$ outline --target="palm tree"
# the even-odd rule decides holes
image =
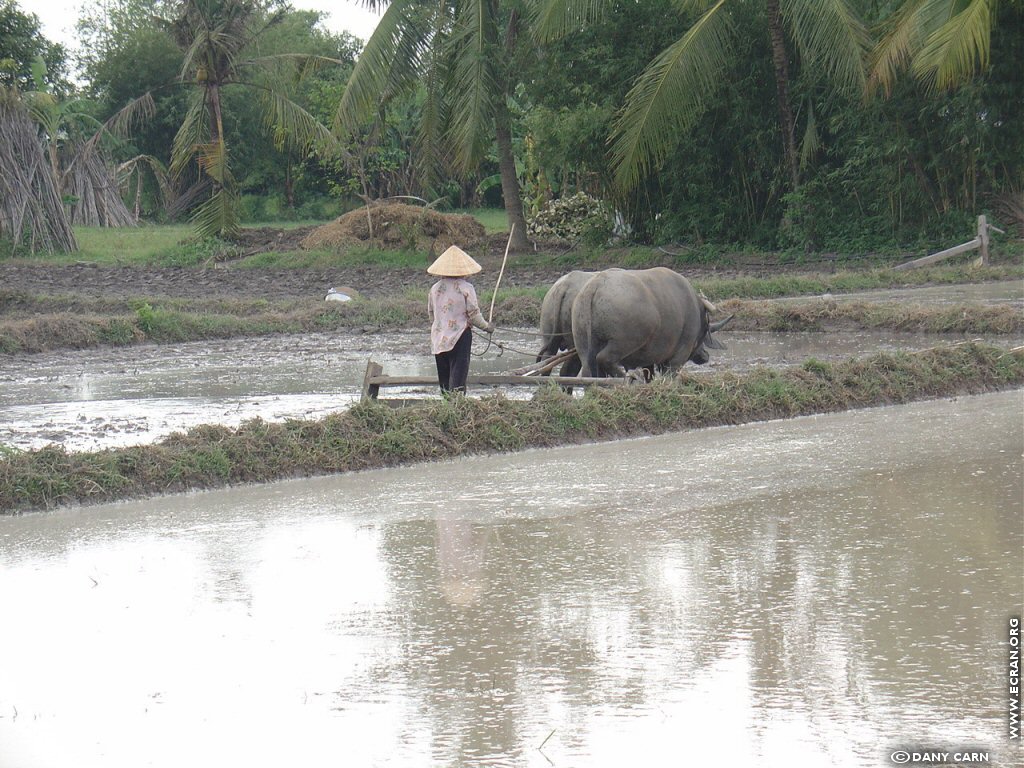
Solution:
[[[733,16],[763,10],[770,43],[786,169],[792,190],[799,187],[799,157],[796,147],[794,113],[790,98],[788,35],[804,63],[821,68],[832,79],[845,86],[863,90],[865,83],[864,56],[868,46],[868,32],[847,0],[679,0],[684,9],[698,16],[694,24],[651,63],[634,85],[613,128],[611,153],[617,187],[626,192],[664,160],[674,144],[674,136],[691,128],[702,113],[706,102],[724,78],[738,31]]]
[[[889,96],[901,71],[909,66],[917,78],[935,90],[948,90],[966,82],[976,73],[987,68],[990,54],[991,31],[995,23],[997,0],[906,0],[884,23],[882,36],[873,53],[869,83],[870,90],[880,89]]]
[[[391,99],[422,84],[426,93],[419,133],[428,161],[437,167],[452,159],[458,171],[467,173],[479,164],[492,142],[496,141],[503,198],[510,228],[514,227],[511,249],[521,251],[529,247],[520,188],[513,151],[511,114],[508,103],[517,83],[517,59],[579,27],[597,14],[606,0],[445,0],[431,3],[418,0],[366,0],[369,8],[387,7],[355,67],[337,111],[336,125],[353,135]]]
[[[177,17],[164,23],[184,53],[179,80],[195,89],[189,108],[173,142],[170,170],[176,177],[185,173],[194,158],[198,161],[201,182],[209,186],[209,195],[192,216],[200,236],[230,236],[238,230],[237,198],[224,127],[223,90],[232,87],[245,87],[257,95],[263,106],[265,126],[275,138],[307,152],[314,144],[331,145],[330,131],[261,76],[273,67],[284,62],[297,65],[303,74],[323,65],[343,63],[328,58],[304,54],[288,54],[248,58],[243,56],[264,32],[282,21],[288,11],[282,10],[268,15],[257,0],[179,0]]]

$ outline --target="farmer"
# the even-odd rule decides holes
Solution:
[[[429,289],[428,312],[432,320],[431,331],[431,345],[436,363],[439,385],[443,394],[452,391],[465,393],[470,361],[472,332],[468,326],[473,325],[491,334],[496,327],[482,317],[474,287],[466,278],[481,271],[482,267],[472,258],[453,244],[427,268],[427,273],[442,278]]]

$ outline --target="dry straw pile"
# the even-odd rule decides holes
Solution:
[[[472,247],[484,241],[486,233],[482,225],[470,215],[442,213],[429,208],[396,203],[378,203],[347,213],[334,221],[316,229],[302,241],[302,247],[308,250],[326,249],[341,250],[356,246],[366,246],[392,250],[415,250],[438,254],[454,243],[464,248]]]

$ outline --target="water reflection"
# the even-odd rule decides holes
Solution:
[[[1021,605],[1023,426],[1020,392],[557,451],[543,451],[0,521],[0,616],[22,631],[0,633],[0,765],[130,765],[301,764],[510,766],[660,764],[800,766],[877,766],[898,746],[981,747],[1001,766],[1020,758],[1006,738],[1003,706],[1006,618]],[[190,744],[153,748],[187,732]]]

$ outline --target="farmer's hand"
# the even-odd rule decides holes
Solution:
[[[493,334],[496,330],[496,326],[491,322],[489,322],[484,330],[485,330],[485,332],[489,334]]]

